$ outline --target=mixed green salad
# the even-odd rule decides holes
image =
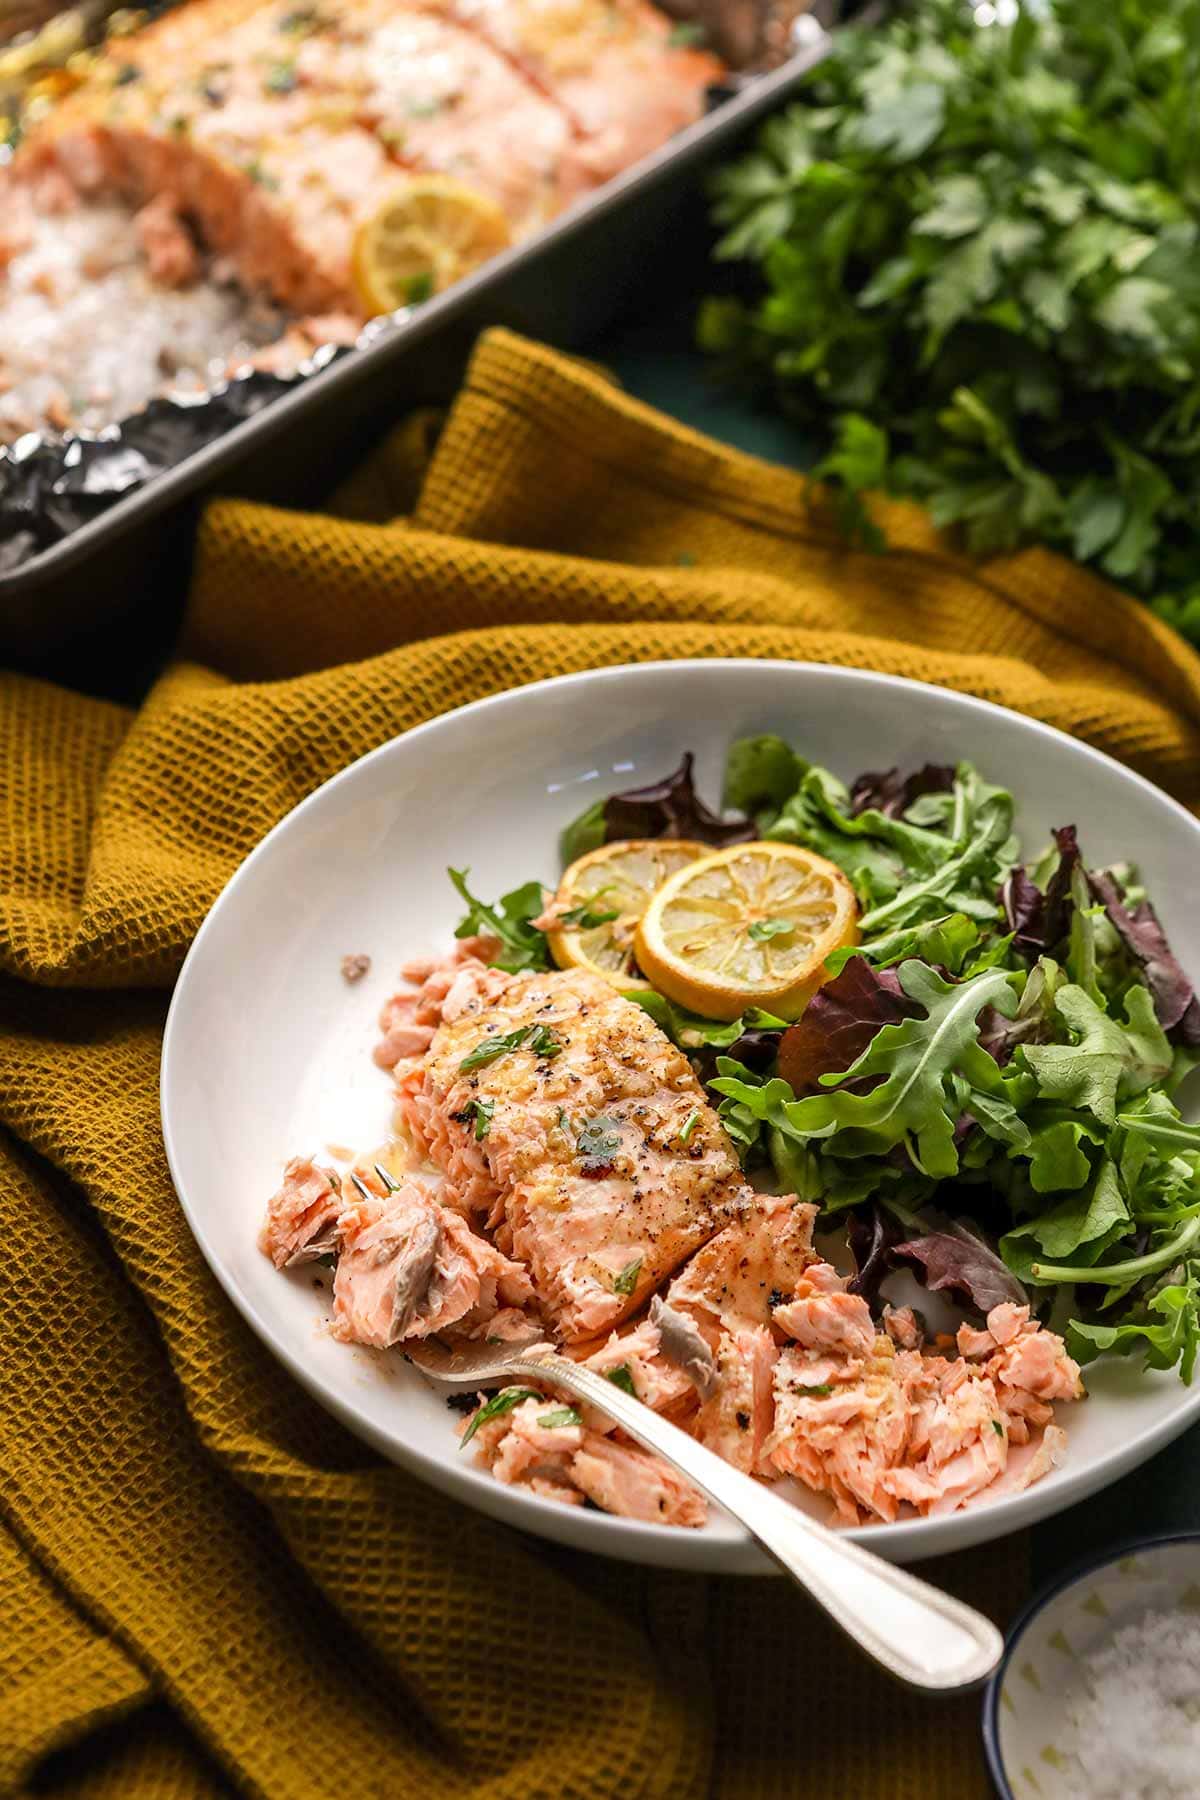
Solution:
[[[837,865],[853,884],[860,906],[860,942],[828,959],[829,977],[794,1024],[758,1011],[730,1024],[689,1015],[657,992],[630,993],[692,1058],[742,1159],[846,1227],[858,1269],[852,1287],[878,1306],[882,1281],[899,1267],[980,1314],[1004,1300],[1026,1302],[1065,1332],[1071,1353],[1084,1363],[1104,1351],[1141,1354],[1149,1366],[1193,1374],[1200,1302],[1200,1127],[1185,1122],[1174,1096],[1200,1057],[1200,1004],[1132,867],[1089,868],[1072,824],[1030,865],[1013,833],[1014,799],[967,764],[865,774],[849,787],[774,735],[735,742],[726,765],[723,818],[694,793],[691,757],[663,781],[597,802],[563,834],[564,864],[608,841],[664,836],[721,844],[766,837],[801,844]],[[486,932],[500,940],[499,963],[508,970],[550,967],[542,883],[532,880],[489,906],[471,895],[465,871],[451,874],[468,907],[457,935]]]

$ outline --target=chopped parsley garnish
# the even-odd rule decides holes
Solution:
[[[423,271],[407,279],[404,285],[404,305],[417,305],[429,299],[434,294],[434,278],[430,271]]]
[[[323,26],[326,22],[315,7],[301,7],[289,11],[280,17],[277,23],[277,28],[280,32],[291,35],[307,35]]]
[[[832,1385],[828,1383],[807,1386],[803,1385],[798,1386],[793,1390],[804,1397],[827,1397],[833,1392]]]
[[[279,186],[278,180],[264,170],[259,159],[254,159],[245,166],[245,172],[252,181],[270,191],[276,191]]]
[[[513,1387],[501,1390],[490,1400],[484,1404],[471,1420],[460,1441],[460,1448],[467,1444],[483,1424],[512,1410],[528,1399],[539,1400],[544,1397],[537,1391],[530,1388]]]
[[[585,902],[571,908],[560,915],[558,923],[562,925],[575,926],[584,929],[595,929],[618,918],[620,913],[615,909],[596,911]]]
[[[467,886],[470,870],[449,868],[447,872],[452,884],[469,909],[456,927],[455,936],[459,939],[482,935],[498,938],[501,950],[493,960],[495,966],[509,973],[530,969],[544,970],[551,966],[546,936],[533,922],[543,912],[545,901],[541,882],[530,881],[502,895],[494,906],[479,900]],[[412,302],[429,295],[417,293]]]
[[[113,86],[124,86],[139,81],[142,77],[142,69],[137,65],[131,62],[122,65],[115,75]]]
[[[686,1146],[689,1142],[700,1120],[701,1116],[699,1109],[692,1109],[679,1132],[679,1142]]]
[[[574,1406],[565,1406],[538,1416],[538,1424],[547,1429],[553,1429],[578,1426],[582,1423],[581,1413]]]
[[[994,1431],[997,1435],[1004,1436],[1004,1427],[1000,1420],[993,1419],[992,1424]]]
[[[612,1286],[614,1294],[627,1297],[634,1292],[642,1266],[643,1259],[639,1257],[625,1266],[620,1272],[613,1277]]]
[[[550,1059],[559,1055],[563,1047],[546,1026],[540,1025],[527,1025],[509,1033],[485,1040],[459,1062],[459,1070],[464,1073],[487,1065],[507,1054],[523,1048],[531,1049],[539,1057]]]
[[[177,115],[168,122],[168,130],[175,136],[187,136],[190,128],[188,119],[182,115]]]
[[[269,69],[263,79],[264,90],[272,94],[285,95],[291,93],[296,88],[298,79],[294,62],[278,62]]]
[[[615,1119],[603,1114],[590,1119],[581,1127],[576,1140],[577,1148],[583,1163],[583,1172],[588,1175],[598,1175],[609,1172],[612,1168],[614,1159],[620,1148],[619,1124]]]
[[[748,935],[754,942],[761,942],[790,933],[794,930],[793,922],[784,918],[772,917],[753,923],[748,930]]]
[[[628,1362],[614,1368],[606,1373],[606,1379],[615,1386],[632,1397],[637,1398],[636,1390]]]
[[[459,1122],[467,1123],[474,1119],[474,1137],[476,1141],[483,1141],[489,1134],[496,1101],[473,1098],[461,1112],[453,1115]]]

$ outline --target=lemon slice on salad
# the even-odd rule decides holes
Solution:
[[[354,282],[365,311],[373,316],[418,302],[448,287],[511,243],[511,227],[502,209],[489,197],[450,177],[419,173],[391,188],[375,212],[360,223],[353,242],[352,265]]]
[[[824,978],[824,961],[834,950],[858,941],[858,904],[849,880],[834,864],[799,846],[762,840],[714,852],[678,870],[652,895],[635,937],[635,960],[652,985],[680,1006],[710,1018],[733,1020],[753,1006],[786,1018],[795,1018]]]
[[[546,933],[551,952],[559,968],[584,968],[601,975],[625,992],[650,986],[638,976],[634,954],[636,929],[653,892],[669,877],[708,853],[708,845],[690,840],[615,840],[581,857],[566,869],[549,910],[559,922]]]

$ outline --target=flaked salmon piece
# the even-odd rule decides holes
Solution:
[[[524,1401],[509,1412],[480,1426],[473,1437],[477,1458],[500,1480],[511,1485],[528,1485],[545,1497],[577,1503],[586,1498],[608,1513],[655,1522],[699,1526],[706,1517],[704,1499],[660,1459],[636,1446],[616,1441],[584,1425],[544,1423],[562,1414],[566,1403],[549,1396]]]
[[[908,1440],[912,1412],[904,1364],[898,1372],[890,1339],[880,1336],[869,1358],[847,1358],[843,1380],[814,1382],[811,1352],[787,1348],[780,1354],[775,1370],[775,1428],[763,1451],[777,1472],[794,1475],[815,1491],[830,1494],[842,1518],[857,1524],[865,1513],[888,1519],[896,1517],[897,1501],[882,1479],[902,1461]]]
[[[691,1427],[696,1439],[745,1473],[759,1473],[764,1463],[764,1448],[774,1426],[773,1372],[780,1351],[766,1326],[744,1326],[733,1332],[722,1331],[715,1359],[715,1378],[709,1396],[702,1402]]]
[[[337,1221],[342,1247],[334,1279],[333,1331],[342,1339],[381,1348],[453,1329],[466,1334],[505,1307],[524,1307],[534,1296],[526,1271],[472,1231],[460,1215],[439,1204],[426,1187],[410,1179],[392,1194],[360,1200],[343,1211]]]
[[[592,1502],[606,1512],[647,1522],[698,1527],[706,1522],[706,1505],[703,1497],[662,1460],[639,1447],[620,1443],[592,1432],[585,1432],[583,1443],[571,1460],[571,1481]]]
[[[627,1375],[636,1397],[653,1411],[675,1415],[691,1408],[695,1395],[692,1381],[664,1353],[659,1327],[648,1318],[612,1334],[597,1349],[583,1344],[573,1348],[572,1354],[596,1372],[608,1377],[616,1373]],[[612,1427],[599,1418],[589,1417],[588,1422],[595,1429],[606,1431]]]
[[[337,1220],[344,1206],[340,1176],[334,1171],[318,1167],[310,1158],[294,1157],[285,1166],[282,1184],[268,1202],[266,1218],[259,1236],[259,1246],[280,1270],[334,1253],[338,1247]]]
[[[643,0],[483,0],[456,0],[455,13],[503,52],[564,109],[574,128],[584,164],[592,181],[604,181],[702,116],[706,89],[720,77],[721,65],[707,53],[671,43],[671,22]]]
[[[555,1498],[566,1499],[573,1495],[581,1498],[571,1479],[571,1458],[583,1439],[578,1427],[561,1427],[550,1431],[541,1426],[540,1419],[559,1405],[549,1397],[523,1401],[520,1405],[478,1427],[472,1441],[477,1460],[507,1485],[531,1485]],[[470,1428],[472,1414],[460,1427],[463,1434]]]
[[[849,1356],[866,1357],[873,1349],[877,1333],[868,1306],[863,1297],[842,1291],[829,1291],[826,1270],[841,1284],[830,1264],[818,1264],[799,1279],[796,1297],[773,1310],[772,1321],[778,1330],[808,1348],[840,1350]]]
[[[366,125],[403,167],[443,172],[494,198],[510,220],[515,238],[523,237],[559,212],[591,179],[579,163],[570,118],[482,37],[435,10],[398,9],[392,0],[369,0],[355,9],[361,29],[333,42],[318,36],[301,43],[296,60],[297,73],[317,91],[352,97],[357,121]]]
[[[752,1195],[740,1219],[704,1246],[672,1282],[665,1299],[672,1309],[690,1315],[715,1349],[718,1326],[734,1329],[744,1325],[771,1325],[778,1309],[799,1292],[811,1267],[820,1261],[812,1247],[812,1229],[817,1209],[790,1196]]]
[[[135,223],[151,275],[165,287],[188,287],[197,280],[201,272],[201,259],[196,245],[170,194],[164,193],[151,200],[136,214]]]
[[[378,1021],[382,1036],[372,1052],[375,1063],[385,1069],[395,1069],[399,1064],[424,1055],[447,1009],[451,1019],[477,995],[501,991],[508,978],[503,972],[491,968],[479,951],[494,948],[494,940],[477,938],[466,940],[447,958],[422,957],[408,962],[401,971],[402,978],[415,985],[392,994],[385,1002]]]
[[[936,1515],[954,1511],[991,1486],[1005,1470],[1008,1454],[1007,1435],[1001,1408],[992,1381],[973,1372],[962,1379],[947,1375],[922,1422],[926,1454],[905,1468],[891,1468],[882,1477],[882,1488],[897,1499],[909,1502],[922,1514]]]
[[[986,1331],[975,1331],[964,1325],[958,1331],[958,1346],[963,1356],[982,1360],[984,1368],[1002,1392],[1024,1394],[1042,1402],[1078,1399],[1084,1392],[1080,1366],[1069,1356],[1062,1338],[1031,1320],[1029,1307],[1003,1303],[989,1312]]]
[[[894,1307],[885,1303],[882,1310],[882,1321],[884,1329],[897,1348],[920,1351],[924,1342],[924,1330],[923,1325],[911,1306]]]
[[[734,1153],[688,1061],[641,1008],[622,998],[601,978],[577,969],[510,976],[497,994],[479,993],[451,1018],[447,1010],[425,1061],[421,1085],[400,1089],[400,1107],[413,1132],[465,1204],[483,1209],[502,1249],[528,1266],[543,1304],[565,1342],[576,1342],[610,1329],[638,1309],[649,1293],[693,1251],[733,1218],[745,1216],[751,1200]]]

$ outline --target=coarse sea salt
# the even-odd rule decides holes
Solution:
[[[1066,1726],[1058,1747],[1064,1759],[1058,1771],[1062,1784],[1052,1790],[1056,1800],[1195,1800],[1200,1793],[1200,1612],[1178,1608],[1159,1613],[1148,1613],[1121,1625],[1079,1661],[1077,1688],[1066,1699]]]

